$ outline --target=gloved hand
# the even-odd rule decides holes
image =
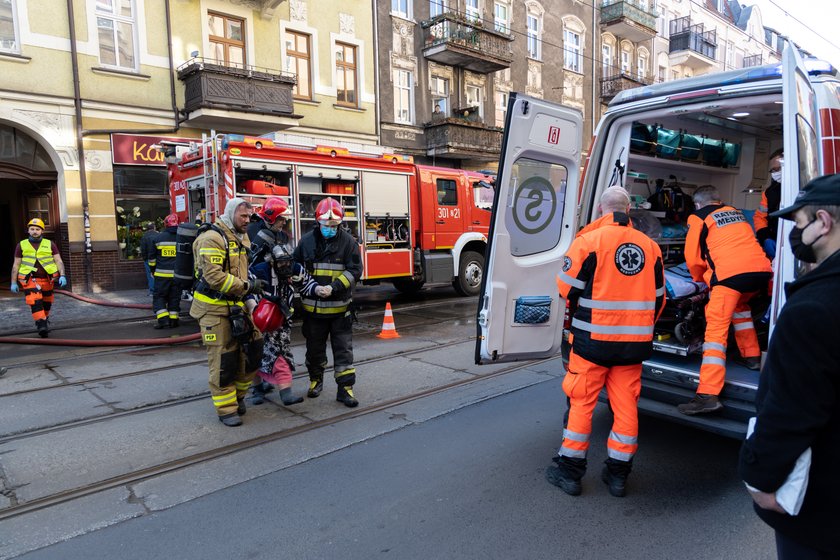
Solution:
[[[11,292],[16,294],[19,293],[20,289],[18,284],[17,282],[13,282],[10,287],[11,291]]]
[[[264,290],[268,287],[267,283],[263,280],[258,278],[253,278],[250,282],[247,293],[252,294],[262,294]]]
[[[67,285],[67,281],[65,276],[63,275],[61,275],[58,280],[58,283],[59,287],[63,288]]]
[[[329,298],[332,294],[332,287],[328,285],[326,286],[318,286],[314,289],[315,295],[321,298]]]

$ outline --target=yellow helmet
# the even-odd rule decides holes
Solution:
[[[45,225],[43,221],[39,218],[33,218],[28,222],[27,227],[35,226],[40,228],[43,230],[45,229]]]

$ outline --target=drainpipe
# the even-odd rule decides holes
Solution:
[[[379,72],[375,70],[374,75],[375,99],[376,97],[375,108],[375,132],[377,139],[377,144],[381,145],[380,106],[380,93]],[[373,32],[375,67],[379,67],[379,48],[378,25],[378,13],[376,0],[371,0],[373,13]]]
[[[594,135],[596,124],[596,109],[597,105],[596,86],[597,79],[596,74],[597,70],[596,59],[600,59],[602,55],[598,48],[598,39],[600,36],[600,30],[596,26],[596,17],[597,11],[596,7],[596,2],[592,2],[592,53],[591,57],[592,73],[592,87],[591,100],[592,104],[591,111],[591,124],[590,137]]]
[[[75,24],[73,0],[67,0],[73,81],[76,130],[76,140],[79,163],[80,183],[82,198],[84,229],[84,239],[85,255],[84,259],[85,289],[88,293],[92,292],[92,252],[91,235],[90,214],[86,175],[85,155],[83,143],[82,124],[82,111]]]

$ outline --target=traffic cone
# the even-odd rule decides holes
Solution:
[[[387,339],[400,338],[400,336],[396,330],[391,307],[390,302],[386,302],[385,313],[381,332],[377,336],[380,338]]]

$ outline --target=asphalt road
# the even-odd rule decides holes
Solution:
[[[775,557],[772,531],[758,520],[735,470],[739,442],[643,417],[639,451],[626,498],[612,498],[599,478],[611,414],[602,404],[597,407],[590,462],[582,497],[571,497],[545,482],[543,473],[560,442],[564,406],[558,377],[381,435],[352,446],[173,507],[116,524],[25,555],[25,559],[234,559],[473,559],[567,558],[582,559],[763,559]]]

